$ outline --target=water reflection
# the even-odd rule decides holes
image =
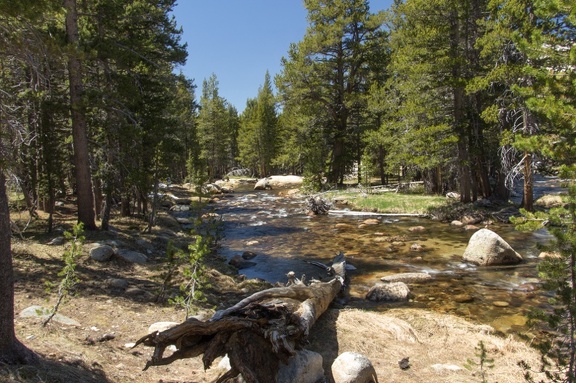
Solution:
[[[225,237],[219,253],[229,259],[246,251],[257,253],[255,266],[239,271],[249,278],[260,278],[273,283],[286,281],[286,272],[293,271],[299,276],[304,274],[309,278],[322,278],[324,271],[304,261],[311,260],[327,263],[340,251],[344,251],[349,261],[358,269],[351,274],[352,298],[350,305],[376,310],[385,310],[396,305],[369,302],[363,299],[368,290],[384,276],[404,272],[425,272],[434,276],[431,280],[408,284],[414,297],[404,305],[460,315],[472,320],[491,325],[504,333],[525,330],[526,314],[530,307],[543,304],[544,298],[540,292],[536,269],[538,251],[535,244],[550,240],[548,232],[524,233],[516,232],[511,225],[495,224],[488,227],[506,240],[525,260],[522,264],[512,267],[478,267],[462,262],[462,254],[473,232],[452,227],[447,224],[417,217],[389,217],[340,211],[323,216],[307,216],[303,200],[282,197],[272,192],[236,193],[218,202],[215,210],[223,216]],[[424,232],[410,232],[409,227],[424,226]],[[377,219],[376,224],[362,224],[368,218]]]

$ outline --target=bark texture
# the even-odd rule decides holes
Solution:
[[[76,0],[64,0],[64,6],[66,10],[66,31],[67,41],[70,46],[71,51],[69,54],[68,64],[72,128],[72,132],[74,152],[74,161],[76,181],[78,212],[78,221],[83,223],[86,230],[96,230],[95,217],[94,200],[92,186],[89,157],[87,127],[84,102],[83,97],[82,62],[78,57],[77,51],[79,39]]]

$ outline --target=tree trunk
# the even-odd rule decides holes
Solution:
[[[340,253],[334,260],[331,268],[327,268],[335,273],[334,278],[327,282],[314,282],[308,286],[301,281],[296,281],[286,287],[276,287],[256,293],[244,299],[232,307],[218,312],[209,321],[200,321],[192,318],[168,330],[147,335],[137,341],[136,345],[142,344],[155,348],[152,358],[147,363],[145,369],[151,366],[166,365],[178,359],[189,358],[203,354],[204,367],[208,369],[216,358],[227,354],[230,360],[231,370],[220,378],[218,382],[241,375],[247,383],[274,383],[280,361],[286,362],[305,341],[316,321],[329,306],[332,301],[341,291],[344,285],[345,271],[344,253]],[[175,345],[178,350],[169,356],[163,357],[164,350],[171,345]]]
[[[458,138],[457,148],[458,164],[458,177],[460,196],[460,201],[464,203],[471,202],[471,183],[469,149],[469,133],[464,111],[465,105],[465,90],[462,85],[456,84],[452,86],[453,107],[452,116],[454,129]],[[457,9],[450,13],[448,21],[450,24],[450,54],[454,61],[452,65],[451,72],[453,79],[461,80],[462,74],[462,69],[460,60],[454,60],[461,57],[462,52],[460,51],[461,37],[460,29],[461,25]]]
[[[523,198],[521,206],[528,211],[532,212],[534,211],[533,200],[533,179],[534,179],[532,167],[533,161],[533,154],[527,151],[524,153],[523,166],[523,173],[524,177],[523,186]],[[523,110],[523,135],[530,135],[534,134],[534,125],[535,125],[533,116],[525,107]]]
[[[11,235],[8,199],[6,191],[6,178],[4,174],[4,169],[0,169],[0,363],[15,364],[29,364],[37,361],[37,356],[18,341],[15,334],[14,325],[14,281],[11,250]]]
[[[70,100],[72,125],[72,133],[74,152],[74,162],[77,191],[78,221],[84,224],[85,229],[90,230],[96,230],[94,204],[89,159],[87,128],[83,98],[82,68],[82,64],[77,55],[79,36],[77,18],[76,0],[64,0],[64,6],[66,10],[66,31],[67,41],[72,51],[69,54],[68,63]]]
[[[386,155],[386,151],[383,146],[384,145],[379,145],[378,148],[378,170],[380,178],[381,184],[383,185],[387,185],[388,183],[388,177],[386,173],[385,162]]]
[[[533,184],[532,158],[532,153],[526,152],[524,155],[524,167],[523,171],[524,175],[523,186],[523,197],[521,206],[528,211],[532,212],[534,211]]]

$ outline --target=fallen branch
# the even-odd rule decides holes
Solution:
[[[345,276],[345,263],[344,254],[340,253],[333,261],[334,278],[327,282],[314,281],[309,286],[301,282],[284,287],[277,287],[258,292],[242,300],[233,306],[217,312],[207,322],[191,318],[171,329],[146,335],[137,341],[134,347],[141,344],[155,348],[152,357],[146,364],[144,371],[152,366],[165,365],[179,359],[196,357],[203,354],[204,369],[209,369],[214,360],[227,354],[230,360],[231,370],[219,378],[217,383],[241,375],[247,383],[270,383],[277,374],[280,362],[285,362],[302,346],[316,321],[342,289]],[[178,350],[168,356],[164,356],[165,349],[173,344]]]

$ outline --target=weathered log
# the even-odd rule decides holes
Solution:
[[[345,256],[341,252],[333,261],[332,266],[335,276],[327,282],[314,281],[309,285],[305,285],[301,280],[284,287],[277,287],[258,292],[242,300],[233,306],[217,312],[207,321],[202,321],[192,318],[165,331],[148,334],[137,341],[135,347],[140,344],[156,348],[151,358],[146,364],[144,371],[151,366],[165,365],[179,359],[195,357],[203,354],[204,369],[208,369],[216,358],[227,354],[230,360],[231,370],[219,378],[216,382],[223,382],[240,374],[247,383],[271,383],[271,377],[276,377],[280,362],[286,362],[305,341],[316,321],[343,288],[345,275]],[[172,344],[178,350],[168,356],[164,356],[165,349]]]

